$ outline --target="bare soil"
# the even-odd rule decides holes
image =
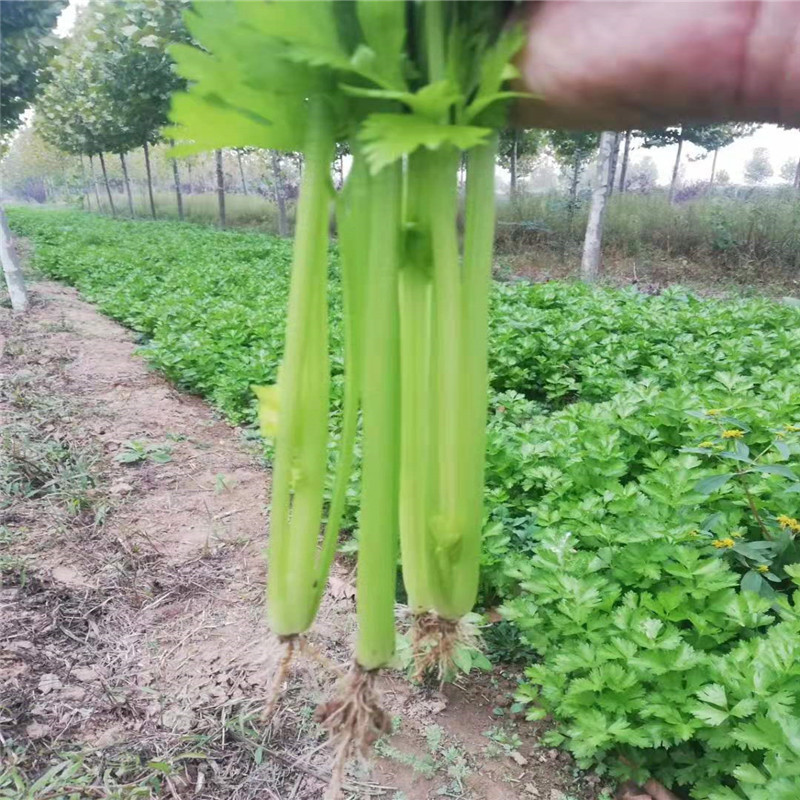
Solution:
[[[72,289],[40,281],[32,285],[33,309],[23,318],[0,308],[0,743],[0,796],[24,799],[145,797],[182,799],[320,798],[330,774],[330,757],[313,715],[316,705],[329,698],[348,661],[354,625],[351,566],[345,559],[336,565],[322,610],[305,652],[293,664],[278,711],[268,725],[260,717],[284,647],[269,634],[263,615],[268,474],[256,439],[224,422],[201,400],[178,391],[137,357],[134,335],[102,316]],[[581,774],[566,755],[540,744],[538,727],[521,721],[510,709],[516,675],[501,669],[444,689],[414,687],[399,672],[385,675],[381,689],[396,732],[380,741],[372,764],[351,764],[345,787],[347,796],[415,800],[444,797],[468,800],[600,798],[604,790],[596,776]]]

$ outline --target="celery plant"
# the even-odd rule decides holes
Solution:
[[[504,3],[380,0],[198,3],[186,22],[199,48],[178,45],[173,52],[189,90],[174,99],[170,132],[184,152],[230,146],[251,146],[304,151],[305,164],[298,208],[285,351],[276,389],[259,388],[263,431],[277,435],[270,521],[268,613],[274,631],[287,638],[310,627],[319,605],[338,537],[361,411],[363,454],[357,586],[359,705],[338,704],[325,715],[334,731],[352,728],[370,688],[363,675],[386,664],[393,655],[396,554],[399,539],[404,580],[414,614],[427,618],[426,631],[452,631],[475,601],[480,546],[487,379],[486,357],[494,192],[495,128],[504,124],[506,103],[516,95],[502,87],[516,73],[509,62],[521,43],[521,33],[505,26]],[[330,373],[327,325],[327,226],[331,203],[330,162],[336,140],[348,140],[353,157],[346,184],[335,205],[342,258],[342,287],[345,318],[345,393],[343,429],[333,488],[324,528]],[[467,155],[466,226],[459,243],[457,170],[464,151]]]

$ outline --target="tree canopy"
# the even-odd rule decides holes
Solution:
[[[44,69],[53,53],[55,43],[50,34],[67,0],[0,0],[0,38],[2,42],[2,58],[0,62],[0,138],[5,138],[18,127],[21,115],[33,100],[44,75]]]
[[[135,147],[156,142],[166,121],[172,92],[183,86],[183,81],[174,70],[167,48],[170,44],[188,40],[181,14],[187,3],[183,0],[164,2],[152,0],[92,0],[77,22],[74,34],[62,47],[51,66],[52,80],[37,104],[37,123],[44,138],[64,150],[89,154],[107,151],[122,153]]]

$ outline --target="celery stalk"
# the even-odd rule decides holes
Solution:
[[[304,172],[299,200],[284,357],[278,381],[279,413],[270,520],[268,606],[271,626],[277,635],[288,636],[305,631],[313,619],[317,576],[308,566],[314,562],[320,527],[327,455],[327,436],[329,393],[329,365],[327,331],[327,233],[330,186],[329,167],[333,149],[333,139],[323,99],[314,97],[311,103]]]
[[[341,261],[343,302],[345,369],[342,431],[334,484],[322,547],[317,564],[317,576],[315,610],[319,605],[327,580],[327,576],[334,556],[354,460],[354,446],[357,432],[362,368],[364,296],[364,268],[367,262],[369,242],[369,178],[366,164],[354,150],[354,161],[344,189],[337,203],[337,220]]]
[[[433,608],[435,597],[430,588],[430,545],[428,533],[431,493],[430,387],[431,373],[430,345],[432,305],[431,258],[427,213],[427,176],[424,158],[414,153],[408,160],[405,224],[405,244],[399,282],[400,316],[401,414],[400,488],[399,511],[400,534],[404,581],[410,607],[415,614],[425,613]]]
[[[436,575],[429,578],[439,597],[436,610],[441,616],[451,619],[460,616],[452,611],[446,598],[451,580],[451,566],[459,551],[462,533],[460,446],[461,433],[460,408],[461,377],[461,279],[456,225],[457,207],[457,171],[460,153],[453,147],[425,155],[429,180],[428,198],[433,264],[434,325],[433,338],[435,372],[433,378],[433,405],[436,475],[435,497],[430,522],[435,557]]]
[[[461,451],[460,458],[462,503],[464,508],[462,542],[452,569],[452,610],[460,615],[468,613],[475,603],[478,586],[483,515],[484,474],[486,439],[488,380],[488,337],[492,255],[495,216],[494,179],[497,138],[493,137],[488,143],[470,150],[467,156],[466,204],[461,311],[463,323],[461,333]]]
[[[400,198],[402,165],[397,163],[383,169],[370,179],[371,206],[370,239],[366,286],[366,311],[363,328],[364,353],[362,399],[363,411],[363,469],[357,581],[357,611],[359,626],[356,660],[363,669],[370,670],[384,666],[393,656],[395,644],[394,614],[398,525],[399,385],[399,349],[397,284],[399,259]]]

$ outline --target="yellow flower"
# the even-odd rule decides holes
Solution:
[[[769,572],[769,567],[766,565],[760,565],[756,568],[758,572],[763,574]]]
[[[706,413],[709,416],[716,416],[722,414],[722,409],[713,408],[707,410]]]
[[[712,545],[716,548],[720,549],[727,548],[731,548],[735,546],[735,541],[731,538],[725,538],[721,539],[713,540]]]
[[[712,448],[714,444],[714,442],[710,441],[705,441],[700,443],[699,447],[702,448]]]
[[[777,521],[781,527],[786,528],[793,530],[800,530],[800,523],[797,519],[790,517],[786,515],[780,515],[777,517]]]
[[[727,439],[737,439],[742,438],[744,434],[742,430],[736,429],[729,429],[722,432],[722,438]]]

